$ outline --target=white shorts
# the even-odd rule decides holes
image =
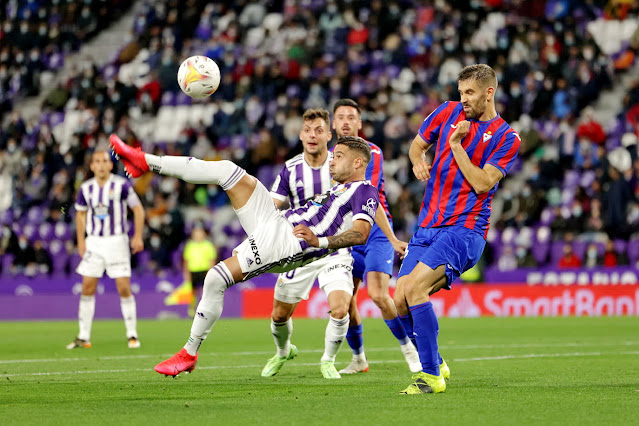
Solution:
[[[344,254],[340,253],[334,255],[325,257],[305,266],[296,269],[289,272],[280,274],[275,287],[274,298],[279,301],[290,304],[294,304],[303,300],[307,300],[316,279],[319,281],[319,286],[327,295],[331,292],[337,290],[342,290],[352,295],[354,289],[352,271],[353,259],[349,253]]]
[[[131,266],[130,259],[131,255],[128,236],[124,235],[104,236],[87,236],[85,244],[86,248],[84,255],[75,272],[83,276],[99,278],[103,276],[105,271],[110,278],[131,277]]]
[[[258,181],[257,185],[247,204],[236,212],[242,226],[248,234],[248,238],[233,250],[237,255],[242,272],[246,275],[246,280],[266,272],[287,272],[302,265],[303,253],[299,240],[292,234],[293,226],[277,209],[267,189]]]

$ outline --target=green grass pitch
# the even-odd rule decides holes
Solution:
[[[406,396],[396,394],[410,383],[410,374],[394,339],[381,319],[368,319],[364,321],[365,345],[370,363],[370,372],[335,380],[323,380],[318,365],[323,348],[325,320],[295,320],[293,339],[301,354],[285,366],[275,378],[260,378],[260,372],[266,360],[275,353],[268,320],[221,320],[201,348],[199,363],[194,373],[174,379],[161,376],[153,371],[153,365],[180,349],[188,336],[190,320],[139,321],[141,349],[127,349],[122,321],[96,321],[93,327],[92,349],[65,350],[64,346],[76,335],[76,322],[0,322],[0,424],[157,424],[202,425],[214,424],[343,425],[390,425],[431,424],[435,425],[592,424],[639,424],[639,323],[636,317],[596,318],[485,318],[440,320],[440,347],[452,374],[445,394]],[[347,364],[351,355],[346,343],[337,358],[338,369]]]

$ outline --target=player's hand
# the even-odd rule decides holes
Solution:
[[[141,236],[135,236],[135,234],[131,240],[131,241],[130,245],[132,250],[132,254],[136,254],[138,252],[142,251],[144,248],[144,244]]]
[[[293,232],[294,236],[299,239],[303,239],[313,247],[319,247],[319,239],[307,226],[299,224],[294,227]]]
[[[78,241],[77,245],[78,251],[78,255],[79,253],[80,257],[83,257],[86,249],[85,242],[86,241]]]
[[[401,259],[403,259],[405,254],[405,253],[408,243],[405,242],[398,239],[394,239],[396,240],[391,241],[391,243],[395,251],[399,254]]]
[[[413,172],[417,179],[421,181],[427,181],[430,177],[430,171],[432,167],[433,166],[425,161],[423,161],[413,166]]]
[[[470,129],[470,121],[465,120],[457,123],[454,129],[453,133],[449,139],[449,144],[459,144],[468,133]]]

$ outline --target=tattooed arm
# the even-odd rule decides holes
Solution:
[[[371,227],[370,223],[364,220],[358,219],[360,220],[355,220],[352,228],[338,235],[327,237],[328,241],[328,248],[335,249],[365,244],[367,240]],[[296,237],[305,239],[312,247],[320,247],[320,239],[307,227],[303,225],[298,225],[294,228],[293,232]]]

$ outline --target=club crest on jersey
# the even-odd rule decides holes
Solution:
[[[490,140],[492,137],[493,136],[491,131],[489,131],[483,134],[483,141],[484,143]]]
[[[362,209],[367,212],[370,216],[374,217],[376,216],[377,206],[377,202],[374,198],[369,198],[366,203],[366,205],[362,205]]]
[[[334,191],[333,190],[333,195],[338,196],[342,195],[343,194],[347,191],[347,188],[342,186],[338,189]]]

